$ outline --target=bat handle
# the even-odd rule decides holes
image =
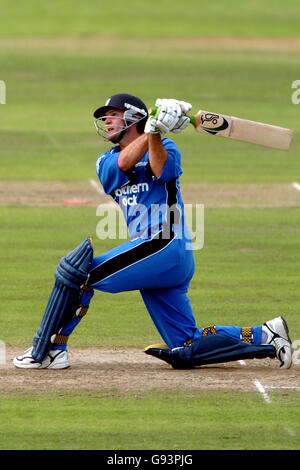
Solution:
[[[148,111],[149,116],[157,117],[158,112],[158,108],[156,107],[152,108],[151,107]]]
[[[159,108],[155,107],[154,108],[150,108],[149,111],[149,115],[155,117],[157,117],[158,111]],[[195,125],[196,123],[196,118],[193,116],[186,114],[187,117],[189,117],[190,121],[191,124]]]

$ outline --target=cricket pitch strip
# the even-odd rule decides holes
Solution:
[[[61,370],[28,370],[16,369],[12,362],[12,358],[23,353],[23,348],[7,348],[5,365],[0,366],[0,393],[6,395],[17,393],[41,393],[86,390],[116,390],[128,394],[140,391],[146,391],[162,389],[169,390],[188,390],[193,391],[200,390],[217,390],[256,391],[255,382],[259,380],[267,392],[300,393],[299,365],[294,365],[288,370],[280,370],[278,361],[274,359],[239,361],[199,367],[189,370],[175,370],[167,364],[154,358],[145,355],[142,349],[126,348],[84,348],[70,348],[69,358],[72,365],[69,369]]]

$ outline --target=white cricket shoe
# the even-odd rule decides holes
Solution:
[[[21,357],[19,356],[13,359],[13,364],[14,362],[15,367],[19,368],[34,369],[64,369],[70,367],[70,363],[68,359],[67,351],[63,350],[50,350],[45,358],[42,362],[37,361],[33,358],[31,354],[33,347],[28,348]]]
[[[281,316],[278,317],[264,323],[263,328],[268,335],[267,344],[272,344],[276,349],[276,355],[280,362],[280,369],[287,369],[291,367],[292,363],[292,354],[293,352],[291,338],[290,340],[288,327],[285,319]]]

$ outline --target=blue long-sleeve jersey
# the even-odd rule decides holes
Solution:
[[[162,142],[167,152],[168,156],[162,172],[159,178],[153,175],[149,162],[149,152],[147,151],[140,161],[135,164],[133,168],[126,172],[120,169],[117,162],[121,150],[119,146],[114,146],[108,151],[98,157],[96,164],[96,171],[105,193],[111,195],[119,205],[125,217],[131,239],[138,237],[150,238],[161,230],[171,230],[185,238],[189,238],[188,231],[184,224],[184,207],[180,191],[179,177],[182,173],[180,152],[175,142],[168,138],[163,138]]]

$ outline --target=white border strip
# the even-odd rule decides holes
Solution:
[[[100,187],[95,179],[89,179],[89,181],[90,185],[94,187],[100,194],[104,194],[104,192],[101,187]]]
[[[300,191],[300,184],[296,182],[293,182],[292,185],[296,190]]]
[[[266,403],[270,403],[271,401],[269,396],[265,390],[265,389],[259,380],[255,379],[253,382],[256,387],[266,402]]]

